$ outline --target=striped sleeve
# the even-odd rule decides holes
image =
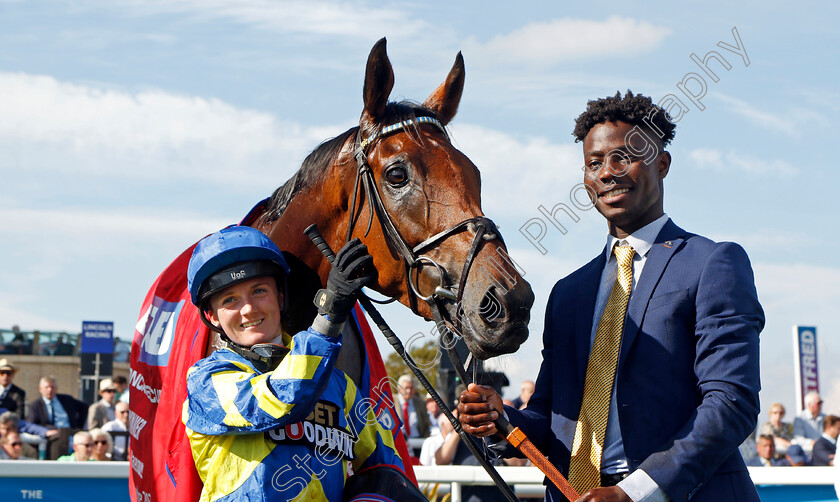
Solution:
[[[308,415],[327,385],[341,346],[339,339],[324,336],[310,328],[293,336],[290,351],[275,370],[269,373],[259,373],[242,357],[228,349],[218,350],[192,367],[187,376],[188,399],[185,405],[183,421],[189,429],[202,434],[212,435],[259,432],[301,420]]]
[[[348,425],[358,436],[354,446],[354,457],[353,466],[355,473],[373,465],[393,465],[404,471],[404,465],[396,449],[392,432],[382,426],[377,417],[374,401],[368,398],[363,398],[350,378],[345,375],[346,380],[345,401],[345,407],[347,414]],[[382,409],[379,413],[388,413]]]

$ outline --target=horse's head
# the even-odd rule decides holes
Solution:
[[[387,102],[395,80],[383,38],[373,47],[368,60],[363,93],[364,107],[359,126],[315,149],[296,178],[308,178],[307,165],[328,164],[318,183],[292,180],[279,190],[296,193],[281,212],[266,218],[260,228],[268,234],[277,230],[298,232],[310,223],[317,223],[327,240],[336,249],[353,235],[367,244],[379,273],[377,291],[397,299],[425,318],[442,322],[462,336],[471,352],[481,359],[515,351],[527,337],[533,292],[509,256],[496,226],[482,214],[479,170],[466,156],[452,145],[444,128],[456,114],[464,84],[464,65],[460,52],[446,80],[421,105]],[[325,281],[329,267],[314,247],[293,249],[281,242],[281,247],[299,257]]]

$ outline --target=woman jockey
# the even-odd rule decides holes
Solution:
[[[187,273],[192,302],[200,309],[202,320],[222,337],[227,346],[194,364],[187,376],[188,395],[183,414],[195,464],[204,485],[200,501],[231,500],[341,500],[348,471],[358,472],[376,464],[404,467],[395,449],[392,433],[381,426],[349,377],[334,367],[341,345],[341,329],[362,287],[374,281],[376,273],[366,247],[354,238],[338,252],[325,289],[318,291],[315,302],[319,313],[311,327],[292,336],[282,331],[288,266],[278,248],[267,236],[250,227],[232,226],[206,237],[195,247]]]

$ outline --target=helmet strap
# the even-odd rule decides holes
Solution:
[[[252,362],[257,369],[263,373],[271,371],[275,369],[290,350],[282,345],[270,343],[264,343],[256,344],[250,348],[245,347],[235,343],[226,336],[223,336],[227,344],[229,349]]]

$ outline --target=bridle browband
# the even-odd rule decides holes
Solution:
[[[383,136],[424,124],[434,125],[450,140],[444,126],[434,117],[423,116],[410,118],[383,128],[362,140],[361,126],[355,138],[354,156],[357,164],[357,171],[354,183],[346,241],[350,242],[356,222],[357,198],[361,186],[372,208],[364,236],[370,232],[374,212],[382,227],[386,242],[398,251],[405,263],[410,305],[413,312],[418,315],[417,298],[426,301],[431,310],[444,347],[462,382],[467,386],[477,376],[478,364],[473,364],[473,379],[467,376],[467,368],[473,358],[470,353],[465,366],[456,350],[454,335],[460,335],[461,324],[458,310],[462,300],[468,274],[482,242],[502,238],[495,225],[489,218],[478,216],[466,219],[455,225],[429,237],[413,247],[408,244],[398,230],[384,205],[367,160],[367,148]],[[389,342],[441,408],[464,443],[489,475],[508,502],[516,502],[517,498],[512,490],[461,427],[449,408],[452,403],[445,403],[419,369],[405,348],[372,304],[370,298],[363,296],[360,300]],[[446,269],[423,253],[463,230],[473,231],[475,236],[465,259],[457,290],[453,292]],[[432,294],[423,296],[412,277],[412,271],[424,263],[430,264],[436,268],[440,277],[438,285]],[[312,239],[331,261],[329,247],[312,224],[305,232]],[[455,302],[455,322],[449,319],[443,306],[443,302]]]
[[[446,342],[452,342],[453,331],[460,336],[462,326],[461,317],[456,314],[454,320],[450,319],[442,304],[446,302],[453,302],[460,307],[468,274],[483,241],[502,239],[494,222],[485,216],[478,216],[466,219],[430,237],[412,247],[403,238],[385,207],[374,179],[372,170],[367,159],[369,147],[384,136],[428,124],[440,130],[449,142],[449,136],[443,125],[435,118],[428,116],[419,116],[406,119],[380,129],[363,140],[361,126],[355,138],[354,157],[357,164],[357,169],[350,208],[350,219],[347,231],[346,241],[351,240],[356,221],[357,200],[360,184],[372,209],[364,236],[370,232],[374,212],[382,227],[387,242],[399,253],[405,264],[411,311],[419,316],[417,305],[418,298],[429,305],[439,332]],[[475,236],[465,259],[457,289],[453,291],[446,268],[422,253],[435,247],[448,238],[465,230],[473,231]],[[435,267],[439,275],[439,283],[430,295],[422,295],[411,274],[425,263]],[[471,355],[465,364],[461,362],[454,349],[454,343],[443,343],[447,347],[452,347],[449,353],[462,381],[466,384],[470,382],[465,371],[471,361]]]

